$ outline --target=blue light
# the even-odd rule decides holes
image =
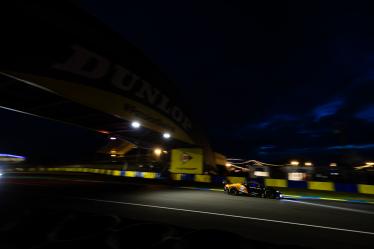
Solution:
[[[8,154],[1,154],[0,152],[0,157],[9,157],[16,158],[25,159],[25,157],[16,155]]]

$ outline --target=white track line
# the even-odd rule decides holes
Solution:
[[[318,206],[318,207],[327,208],[335,209],[340,210],[352,212],[362,213],[367,214],[374,215],[374,212],[363,210],[356,209],[350,208],[341,207],[329,205],[314,203],[301,201],[291,200],[287,200],[285,199],[281,201],[296,203],[307,205]]]
[[[332,227],[300,223],[285,221],[268,219],[235,215],[220,213],[211,212],[195,210],[186,209],[169,207],[153,205],[144,204],[138,203],[124,202],[108,200],[88,198],[72,197],[71,198],[90,201],[115,204],[134,206],[160,209],[177,211],[193,213],[212,215],[219,216],[234,218],[252,220],[277,223],[292,225],[308,227],[323,229],[339,231],[355,233],[370,235],[374,235],[374,232],[363,231],[357,230],[347,229]]]

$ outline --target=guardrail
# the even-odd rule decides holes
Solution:
[[[296,188],[314,190],[316,190],[356,193],[367,194],[374,194],[374,185],[338,183],[332,182],[304,181],[294,181],[283,179],[279,179],[265,178],[264,181],[265,185],[268,186],[283,188]],[[80,167],[63,167],[49,168],[38,167],[34,168],[17,168],[7,171],[14,172],[68,172],[89,173],[107,175],[122,177],[133,177],[149,179],[168,179],[156,172],[145,172],[133,171],[115,170]],[[186,174],[170,174],[170,179],[174,181],[180,181],[217,184],[221,184],[225,180],[231,183],[241,183],[245,182],[245,177],[236,177],[230,176],[226,177],[222,176],[200,175]]]

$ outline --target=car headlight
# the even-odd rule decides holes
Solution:
[[[282,198],[283,198],[283,194],[279,194],[279,197]]]

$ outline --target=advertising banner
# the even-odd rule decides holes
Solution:
[[[181,148],[177,149],[173,149],[172,152],[170,172],[174,173],[197,174],[202,174],[203,172],[203,150],[200,148]]]

